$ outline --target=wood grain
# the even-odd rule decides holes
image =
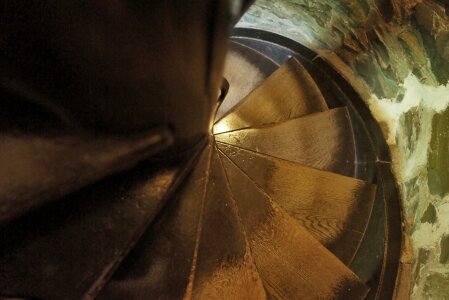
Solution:
[[[327,109],[326,103],[319,89],[311,77],[306,70],[296,59],[292,58],[277,70],[219,121],[214,125],[214,133],[220,133],[243,128],[270,123],[274,123],[316,112],[323,111]]]
[[[346,107],[334,109],[297,118],[273,125],[254,127],[216,135],[215,139],[220,142],[231,144],[239,147],[270,155],[319,169],[333,172],[348,176],[354,176],[354,165],[355,157],[353,132]]]
[[[223,76],[227,79],[230,85],[228,93],[225,99],[218,109],[216,116],[216,120],[218,120],[258,86],[270,75],[275,71],[278,67],[271,59],[248,47],[230,40],[225,63]]]
[[[254,182],[288,213],[302,224],[316,238],[342,261],[347,264],[351,261],[358,248],[367,226],[373,205],[376,187],[360,180],[310,168],[299,164],[264,155],[225,144],[218,143],[218,148],[247,174]]]
[[[295,220],[265,194],[223,154],[222,159],[240,217],[246,231],[256,266],[266,288],[271,297],[275,299],[363,299],[369,289],[341,262],[327,250]]]
[[[227,186],[224,171],[219,160],[218,154],[215,150],[212,156],[211,165],[202,221],[200,243],[199,245],[191,295],[187,295],[186,299],[265,299],[265,291],[255,267],[249,250],[249,246],[240,223]]]
[[[114,275],[102,291],[97,299],[111,300],[116,299],[180,299],[186,294],[195,263],[195,254],[198,242],[198,235],[200,228],[202,211],[208,178],[212,146],[210,142],[202,153],[193,171],[179,191],[170,201],[164,209],[158,219],[133,250],[121,267]]]

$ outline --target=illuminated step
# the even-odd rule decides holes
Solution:
[[[359,280],[357,276],[324,247],[303,227],[265,194],[223,154],[222,159],[239,214],[251,247],[251,252],[258,270],[268,294],[276,299],[363,299],[369,289]]]
[[[215,136],[217,141],[277,157],[319,169],[333,172],[348,176],[354,175],[354,163],[355,159],[354,148],[354,141],[351,124],[346,108],[337,108],[330,110],[313,114],[303,117],[289,120],[281,123],[259,127],[255,127],[219,134]]]
[[[218,143],[218,148],[252,179],[256,185],[264,191],[289,214],[296,219],[316,238],[341,260],[346,264],[350,262],[357,250],[368,223],[375,196],[375,186],[360,180],[307,167],[298,164],[224,144]]]
[[[249,249],[249,245],[238,217],[236,209],[227,186],[225,174],[218,156],[216,149],[212,155],[207,192],[205,200],[196,263],[191,278],[191,290],[187,290],[187,299],[190,295],[194,299],[265,299],[265,291],[256,269]]]
[[[311,77],[306,70],[296,59],[292,58],[287,63],[283,65],[269,77],[259,86],[215,124],[214,129],[215,134],[253,126],[284,121],[289,119],[298,117],[315,112],[323,111],[327,109],[326,103],[319,89]]]
[[[224,115],[234,106],[238,103],[264,81],[264,79],[278,69],[278,65],[269,58],[250,48],[241,44],[231,41],[230,41],[225,63],[224,66],[224,75],[230,86],[225,99],[218,109],[216,116],[216,121]]]

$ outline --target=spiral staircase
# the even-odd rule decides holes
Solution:
[[[271,34],[250,30],[236,30],[230,42],[224,75],[230,88],[223,90],[210,135],[188,154],[170,160],[155,158],[140,164],[131,171],[110,177],[10,223],[1,229],[0,272],[0,295],[6,298],[45,299],[363,299],[391,299],[398,260],[398,245],[394,242],[397,225],[390,222],[395,216],[388,200],[395,196],[395,188],[386,183],[379,146],[372,138],[372,126],[358,108],[353,91],[326,70],[311,51],[293,42]],[[160,143],[164,136],[152,136],[130,152],[138,153],[149,143]],[[123,159],[129,149],[126,153],[101,162],[115,170],[117,157]],[[93,175],[83,182],[91,181],[97,177]]]

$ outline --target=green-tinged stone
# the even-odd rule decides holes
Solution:
[[[430,252],[431,251],[423,248],[420,248],[416,259],[416,266],[414,279],[416,283],[417,282],[420,280],[421,274],[421,267],[427,264],[429,258]]]
[[[431,194],[443,197],[445,195],[449,192],[449,118],[449,110],[446,110],[444,113],[435,115],[432,122],[432,135],[430,145],[430,150],[428,154],[428,184]]]
[[[414,19],[422,35],[425,49],[427,50],[432,70],[440,84],[446,84],[449,79],[449,59],[447,50],[448,35],[449,33],[447,28],[449,24],[444,8],[432,1],[426,1],[416,6],[416,12]]]
[[[430,202],[426,210],[423,214],[420,220],[423,223],[428,223],[433,224],[435,223],[437,218],[435,206],[432,204]]]
[[[416,148],[416,142],[421,133],[421,125],[420,121],[422,117],[422,108],[418,107],[414,107],[409,110],[402,115],[400,119],[400,123],[403,127],[405,140],[407,141],[407,148],[412,154]]]
[[[426,278],[426,282],[424,286],[423,299],[448,300],[449,298],[449,275],[444,275],[436,273],[433,273]]]
[[[449,235],[444,235],[441,240],[440,243],[440,247],[441,251],[440,256],[440,260],[439,258],[440,263],[444,264],[449,262]]]
[[[423,38],[424,46],[428,53],[429,59],[433,73],[440,84],[446,84],[449,79],[449,61],[441,55],[445,55],[437,48],[435,39],[430,35],[432,34],[425,30],[421,30],[421,34]]]

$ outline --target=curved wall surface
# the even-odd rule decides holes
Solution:
[[[409,292],[412,299],[446,299],[449,294],[449,19],[449,2],[442,0],[277,0],[258,0],[242,18],[236,27],[255,28],[270,31],[285,36],[303,44],[319,53],[344,74],[360,94],[383,129],[384,136],[389,146],[393,162],[393,169],[402,197],[405,239],[401,261],[404,269],[411,270],[411,276],[405,277],[405,282],[411,281]]]

